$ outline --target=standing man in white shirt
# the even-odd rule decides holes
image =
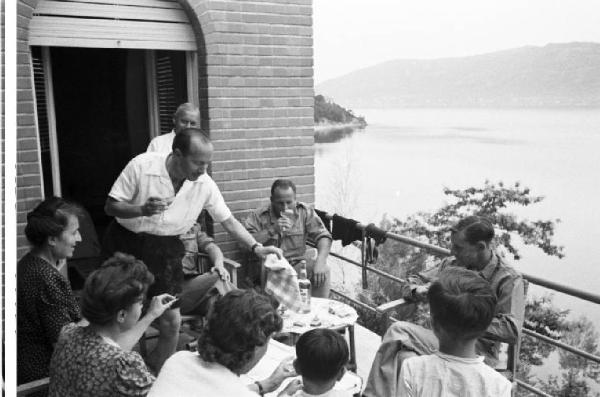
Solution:
[[[197,305],[199,302],[197,297],[202,297],[207,288],[219,285],[219,278],[227,285],[217,287],[223,293],[230,289],[229,282],[229,274],[225,268],[224,263],[224,255],[214,240],[205,233],[200,231],[200,224],[195,224],[191,229],[196,231],[197,248],[207,253],[214,267],[210,270],[213,276],[199,276],[195,264],[190,266],[190,261],[184,257],[183,270],[184,268],[184,281],[182,287],[185,292],[182,296],[181,309],[181,314],[198,314]],[[173,141],[176,134],[187,128],[200,128],[200,112],[198,108],[190,103],[183,103],[177,109],[173,116],[173,126],[172,132],[155,137],[150,143],[146,152],[170,153],[172,150]],[[220,277],[213,277],[215,272]],[[181,239],[186,239],[182,233]],[[189,267],[194,267],[193,271]]]
[[[147,152],[153,152],[170,153],[172,149],[173,140],[176,134],[187,128],[200,128],[200,110],[191,103],[182,103],[177,109],[173,117],[174,129],[169,133],[160,135],[152,139],[147,149]]]
[[[281,249],[273,247],[262,247],[231,213],[214,181],[206,173],[214,149],[210,140],[200,129],[186,128],[175,134],[171,153],[150,152],[142,153],[130,161],[114,183],[105,205],[105,213],[116,218],[108,227],[105,237],[105,249],[108,254],[119,251],[133,255],[144,262],[156,278],[148,293],[148,297],[164,293],[176,294],[180,292],[183,280],[182,261],[184,247],[179,237],[193,226],[203,208],[207,210],[215,222],[220,222],[226,231],[255,254],[262,257],[270,253],[282,256]],[[179,308],[170,308],[159,319],[160,336],[155,350],[151,353],[150,362],[158,372],[164,362],[176,350],[181,318]]]

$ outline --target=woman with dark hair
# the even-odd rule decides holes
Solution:
[[[176,299],[170,295],[164,294],[153,297],[146,315],[140,319],[143,303],[148,287],[155,279],[142,262],[129,255],[117,253],[89,276],[85,283],[82,300],[82,314],[89,322],[88,326],[83,327],[72,324],[65,326],[60,336],[50,364],[50,381],[49,396],[54,397],[74,397],[145,396],[154,380],[140,355],[131,350],[150,324],[172,305]]]
[[[198,353],[187,351],[179,351],[167,360],[148,396],[152,397],[189,396],[193,395],[204,396],[221,396],[256,397],[256,393],[263,394],[276,390],[286,377],[296,375],[292,367],[285,361],[266,379],[250,386],[246,385],[239,377],[252,369],[265,354],[272,335],[282,329],[282,320],[276,310],[277,302],[269,296],[259,294],[253,290],[233,290],[215,302],[207,324],[198,340]]]
[[[58,270],[65,260],[73,255],[74,248],[81,239],[79,232],[78,207],[58,197],[52,197],[43,201],[32,211],[28,213],[25,234],[32,246],[31,250],[17,263],[17,383],[22,384],[48,376],[48,368],[54,345],[63,326],[81,319],[80,311],[67,279]]]

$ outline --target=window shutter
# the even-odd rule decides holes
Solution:
[[[178,106],[187,101],[187,87],[185,63],[185,54],[168,51],[157,51],[155,56],[156,83],[160,131],[161,134],[167,133],[171,131],[173,127],[173,116]]]
[[[29,45],[73,47],[110,48],[153,49],[196,51],[195,35],[185,12],[178,2],[173,0],[41,0],[35,10],[30,24]]]
[[[33,46],[31,52],[35,94],[37,110],[37,117],[42,173],[47,176],[43,178],[44,197],[49,197],[54,195],[52,176],[50,137],[50,129],[49,125],[47,96],[45,82],[45,74],[41,48]]]

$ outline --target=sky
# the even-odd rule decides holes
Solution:
[[[550,43],[581,41],[600,42],[600,0],[594,0],[342,0],[313,0],[314,46],[314,67],[316,84],[383,61],[402,58],[425,59],[472,55],[529,45],[541,46]]]

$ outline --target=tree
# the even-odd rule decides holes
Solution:
[[[469,215],[485,216],[494,224],[496,231],[496,245],[515,260],[520,260],[519,244],[536,246],[548,255],[560,258],[564,257],[564,248],[553,243],[554,231],[559,219],[532,221],[520,218],[509,211],[516,206],[528,206],[541,202],[545,197],[532,195],[529,189],[517,183],[509,187],[500,182],[496,184],[486,181],[483,187],[472,187],[465,189],[443,189],[449,203],[433,213],[420,212],[403,219],[384,217],[379,226],[390,232],[414,238],[424,242],[448,248],[450,227],[463,217]],[[545,382],[538,383],[531,373],[532,367],[541,365],[556,348],[530,337],[523,337],[520,358],[519,378],[565,396],[577,396],[590,392],[585,378],[598,379],[598,367],[585,360],[571,354],[561,353],[562,377],[554,377]],[[570,343],[592,353],[597,352],[597,334],[592,323],[585,319],[574,322],[567,321],[568,311],[556,309],[550,296],[528,300],[526,308],[526,326],[541,334]],[[389,241],[381,247],[379,258],[375,266],[380,269],[403,279],[436,263],[439,258],[415,247],[394,241]],[[402,286],[395,282],[369,273],[369,290],[359,293],[359,299],[374,306],[402,297]],[[411,305],[394,314],[398,317],[427,326],[428,312],[426,305]],[[363,314],[363,318],[374,331],[382,334],[385,330],[385,325],[371,314]],[[520,395],[528,395],[520,389]]]

